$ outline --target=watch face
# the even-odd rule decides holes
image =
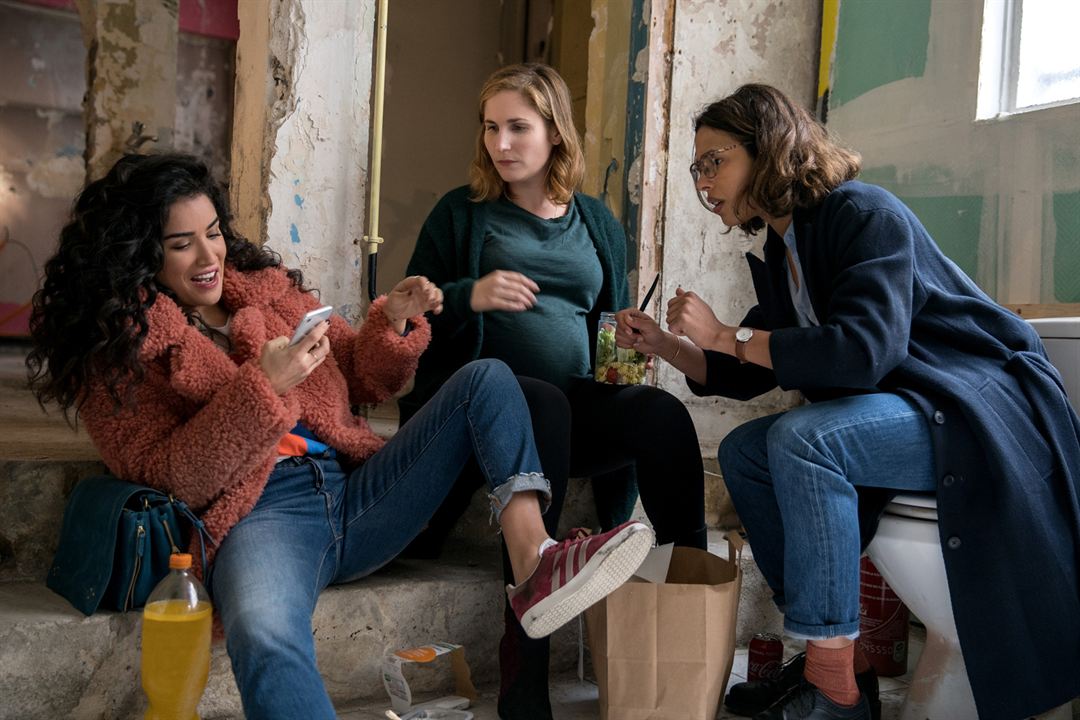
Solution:
[[[740,327],[737,331],[735,335],[736,340],[743,343],[748,342],[751,338],[753,334],[752,328]]]

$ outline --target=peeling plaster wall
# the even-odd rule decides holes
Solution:
[[[73,8],[57,10],[6,2],[0,4],[0,26],[6,30],[0,49],[0,61],[6,72],[0,75],[0,242],[6,229],[14,242],[0,248],[0,335],[26,335],[29,310],[26,306],[37,286],[39,272],[55,247],[59,230],[68,216],[72,200],[86,179],[85,164],[86,127],[83,114],[83,100],[87,87],[87,52],[82,41],[80,17]],[[233,44],[231,40],[201,37],[181,32],[176,43],[176,94],[174,148],[206,158],[218,178],[227,178],[233,71]]]
[[[0,243],[8,231],[13,242],[0,250],[0,334],[25,335],[29,309],[12,315],[16,309],[28,303],[37,287],[37,276],[54,249],[57,236],[75,193],[81,188],[85,175],[83,157],[85,129],[82,116],[82,98],[84,90],[84,58],[78,18],[71,14],[5,4],[0,6],[0,23],[6,33],[0,56],[5,71],[0,74]]]
[[[375,15],[374,0],[327,2],[320,0],[284,0],[274,5],[270,29],[270,45],[274,69],[274,83],[283,91],[272,108],[271,133],[275,147],[270,165],[268,193],[271,207],[267,223],[267,244],[282,255],[286,265],[303,269],[308,287],[318,288],[323,301],[334,306],[341,315],[354,322],[360,317],[366,295],[361,289],[362,238],[366,232],[366,215]]]
[[[176,86],[177,102],[175,114],[173,147],[179,151],[197,155],[208,162],[215,177],[221,180],[229,179],[229,150],[232,119],[235,43],[228,39],[203,37],[182,33],[178,41]]]
[[[892,9],[904,15],[885,32],[861,14],[858,2],[841,3],[828,121],[829,129],[863,155],[864,179],[886,186],[910,205],[945,252],[985,290],[1001,303],[1080,302],[1080,105],[1043,109],[994,120],[975,122],[983,3],[942,0],[921,0]],[[864,60],[871,50],[889,61],[869,72]]]
[[[646,178],[665,169],[668,175],[660,237],[650,239],[643,230],[642,241],[656,243],[663,271],[661,309],[678,286],[699,293],[712,307],[721,321],[736,324],[755,301],[750,276],[743,254],[752,245],[738,229],[724,236],[725,226],[699,206],[687,169],[693,158],[693,118],[710,102],[725,96],[746,82],[762,82],[774,85],[808,108],[813,108],[819,41],[821,4],[813,0],[737,0],[720,4],[712,0],[676,0],[673,29],[669,132],[664,167],[655,167],[652,158],[644,157]],[[688,391],[682,375],[661,362],[657,383],[685,401],[694,419],[704,456],[714,456],[720,440],[734,427],[755,417],[784,409],[799,401],[797,394],[776,391],[748,404],[719,398],[697,398]]]
[[[101,177],[124,152],[137,149],[144,152],[152,148],[169,149],[172,145],[176,106],[176,61],[179,30],[178,17],[178,0],[131,0],[123,4],[106,0],[77,0],[87,54],[87,98],[84,108],[87,129],[86,164],[90,178]]]

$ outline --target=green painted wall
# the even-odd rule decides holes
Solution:
[[[977,277],[979,243],[983,198],[976,196],[908,197],[900,196],[902,201],[916,214],[945,255],[952,259],[972,280]]]
[[[864,167],[860,172],[858,179],[867,183],[879,185],[886,188],[895,193],[898,185],[897,178],[897,170],[895,165],[886,165],[877,167]]]
[[[929,38],[931,0],[841,0],[836,49],[829,103],[834,108],[872,89],[903,78],[921,77],[925,71]]]
[[[1080,303],[1080,190],[1075,192],[1057,193],[1053,195],[1052,211],[1056,229],[1053,287],[1056,302]]]
[[[944,254],[954,261],[973,280],[977,277],[978,263],[978,252],[983,210],[983,198],[978,196],[914,196],[910,194],[913,187],[927,188],[951,182],[951,175],[941,167],[929,166],[899,180],[896,167],[892,165],[864,168],[858,178],[864,182],[880,185],[894,193],[915,213]]]

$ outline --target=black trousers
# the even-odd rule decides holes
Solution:
[[[550,536],[555,537],[570,477],[590,476],[601,528],[606,531],[629,518],[638,492],[659,544],[671,543],[705,549],[707,544],[704,510],[703,466],[696,432],[686,406],[670,393],[651,386],[613,386],[587,380],[575,381],[566,392],[545,381],[518,376],[532,419],[541,466],[552,487],[552,503],[543,520]],[[501,686],[498,712],[504,720],[548,720],[551,716],[548,694],[549,639],[528,639],[507,603],[504,610],[506,629],[500,645]],[[435,555],[485,479],[472,460],[411,551],[413,555]],[[504,579],[514,582],[505,546],[503,550]]]

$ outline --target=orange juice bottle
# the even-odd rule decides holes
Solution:
[[[212,609],[207,592],[191,571],[192,559],[190,554],[177,553],[170,556],[170,572],[152,591],[144,608],[141,665],[142,685],[149,701],[144,720],[198,720],[197,707],[205,688],[209,672]]]

